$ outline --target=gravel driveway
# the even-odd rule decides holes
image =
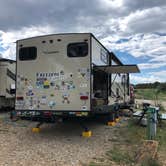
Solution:
[[[41,127],[42,131],[39,133],[32,133],[31,130],[33,126],[35,128],[36,122],[23,121],[11,122],[10,121],[7,114],[0,114],[0,165],[11,166],[43,166],[63,166],[77,166],[82,165],[87,163],[94,158],[103,155],[106,151],[111,149],[112,145],[111,140],[112,137],[116,137],[117,129],[121,125],[122,121],[116,125],[116,127],[105,126],[103,122],[97,120],[87,121],[87,125],[91,130],[94,135],[90,138],[84,138],[80,135],[83,130],[77,122],[67,121],[63,123],[53,124],[45,124]]]

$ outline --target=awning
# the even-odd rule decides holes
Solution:
[[[111,74],[112,73],[139,73],[140,71],[137,65],[123,65],[121,66],[117,65],[114,65],[110,66],[94,66],[94,68],[104,71]]]

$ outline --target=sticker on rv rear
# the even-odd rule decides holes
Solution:
[[[46,105],[47,103],[47,97],[46,96],[42,96],[41,100],[40,101],[41,105]]]
[[[57,83],[55,86],[55,90],[60,90],[60,87]]]
[[[30,105],[29,110],[33,110],[34,108],[35,107],[31,106]]]
[[[83,110],[87,110],[87,106],[82,106],[81,110],[82,109]]]
[[[44,88],[47,89],[50,87],[50,82],[47,80],[45,80],[44,83]]]
[[[87,88],[88,84],[87,86],[87,83],[81,83],[80,86],[80,88]]]
[[[55,85],[55,81],[51,81],[50,84],[50,86],[54,87]]]
[[[62,96],[62,100],[63,98],[62,103],[65,103],[70,104],[69,97],[70,95],[68,93],[64,93]]]
[[[55,101],[50,101],[48,105],[51,109],[55,107],[56,104]]]
[[[29,85],[27,88],[30,90],[33,90],[33,86]]]
[[[33,96],[34,94],[32,90],[28,90],[30,91],[26,92],[26,96]]]
[[[86,78],[86,80],[89,80],[90,78],[90,69],[88,68],[82,68],[78,69],[78,77],[80,78],[83,77],[81,78]]]

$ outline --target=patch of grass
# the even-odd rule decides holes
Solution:
[[[159,149],[166,152],[166,123],[164,120],[162,123],[162,126],[157,128],[157,131],[156,140],[159,141]]]
[[[162,166],[160,162],[158,160],[154,159],[150,159],[152,158],[148,159],[144,161],[143,162],[141,166]]]
[[[114,149],[107,152],[106,155],[109,159],[119,164],[130,164],[134,162],[133,159],[134,158],[130,156],[129,153],[123,151],[119,148],[114,148]]]
[[[163,105],[159,104],[159,107],[161,112],[165,112],[166,111]]]
[[[129,119],[128,124],[124,130],[120,130],[121,134],[123,134],[124,137],[126,137],[131,140],[130,143],[134,143],[133,144],[137,142],[138,143],[142,143],[142,139],[143,140],[147,139],[146,135],[147,129],[146,127],[141,127],[138,125],[136,125],[134,120],[133,119]],[[162,121],[161,127],[157,126],[156,140],[159,141],[159,146],[166,150],[166,122],[164,121]]]
[[[154,100],[156,99],[156,89],[136,89],[135,91],[135,95],[137,99],[141,99]],[[163,91],[159,93],[158,96],[158,100],[165,100],[166,98],[166,92],[164,91]]]
[[[132,119],[129,119],[128,122],[127,126],[125,128],[121,128],[119,131],[121,136],[122,135],[125,141],[126,139],[127,141],[128,142],[132,144],[136,144],[134,143],[138,144],[142,143],[142,140],[146,139],[146,127],[141,127],[138,125],[136,125],[136,121]]]
[[[153,89],[137,89],[135,92],[136,98],[141,99],[145,99],[154,100],[155,96],[155,90]]]
[[[89,166],[101,166],[99,165],[98,164],[94,162],[90,162]]]
[[[106,152],[105,156],[100,160],[95,160],[98,162],[91,162],[89,166],[107,166],[112,165],[111,162],[117,163],[117,165],[124,165],[128,166],[132,165],[136,165],[136,164],[134,160],[137,153],[143,142],[143,141],[147,139],[147,129],[146,127],[142,127],[136,124],[134,119],[129,119],[127,123],[119,128],[118,128],[117,132],[118,137],[117,142],[111,142],[115,144],[113,146],[114,148]],[[156,139],[159,143],[158,152],[158,154],[162,154],[163,158],[163,160],[165,160],[166,148],[166,123],[164,120],[161,127],[157,126],[157,132]],[[162,164],[158,161],[162,161],[161,157],[160,160],[154,159],[146,159],[141,166],[162,166]]]

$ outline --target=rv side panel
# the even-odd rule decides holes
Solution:
[[[102,45],[101,44],[96,38],[92,37],[92,64],[96,66],[101,66],[108,65],[109,63],[109,53],[106,48]]]
[[[0,65],[0,96],[6,97],[6,87],[7,79],[6,72],[8,64],[6,62],[2,62],[1,60]]]
[[[8,108],[14,108],[15,89],[15,61],[6,59],[1,59],[0,64],[0,109],[3,108],[3,109]]]

